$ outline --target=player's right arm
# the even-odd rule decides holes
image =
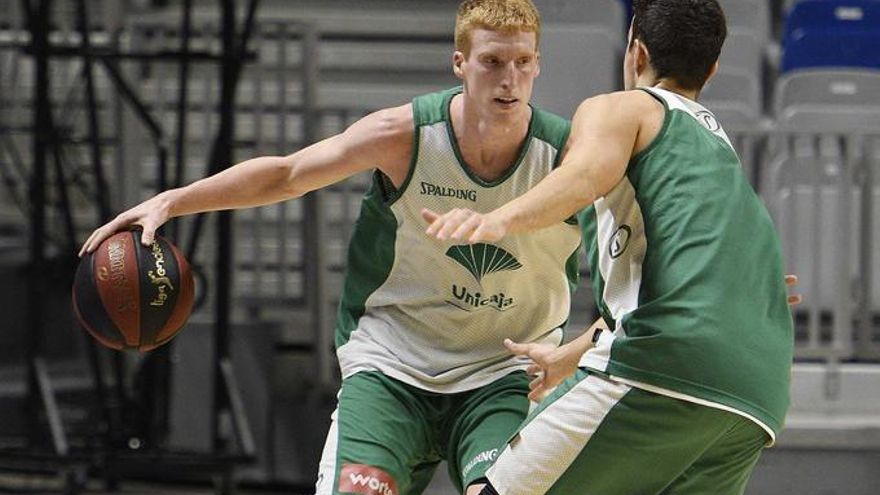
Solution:
[[[378,168],[396,184],[402,183],[407,171],[412,150],[413,121],[411,104],[372,113],[353,124],[342,133],[321,141],[287,156],[265,156],[246,160],[216,174],[180,188],[167,190],[121,213],[111,221],[94,231],[81,247],[80,256],[97,248],[100,243],[114,233],[130,226],[138,226],[143,229],[142,242],[147,245],[153,241],[156,229],[172,218],[195,213],[262,206],[298,197],[308,192],[336,183],[364,170]]]

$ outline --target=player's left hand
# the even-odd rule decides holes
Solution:
[[[482,242],[495,242],[507,235],[507,226],[491,213],[481,214],[469,209],[454,209],[442,215],[428,209],[423,209],[421,213],[424,220],[431,225],[426,229],[426,234],[441,240],[466,241],[471,244]]]
[[[530,391],[528,398],[534,401],[540,401],[551,391],[563,381],[575,373],[580,357],[577,353],[567,352],[568,348],[564,346],[557,347],[551,344],[535,343],[517,343],[505,338],[504,344],[511,352],[517,355],[529,357],[533,362],[527,369],[527,373],[537,376],[530,383]]]

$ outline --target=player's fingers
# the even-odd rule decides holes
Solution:
[[[153,225],[147,224],[142,225],[143,229],[141,236],[141,243],[145,246],[150,246],[153,242],[155,238],[155,234],[157,227]]]
[[[802,303],[803,301],[803,296],[799,294],[794,295],[788,296],[787,300],[789,305],[792,306],[798,305]]]
[[[81,251],[81,255],[86,253],[90,253],[94,251],[103,240],[108,237],[107,230],[108,227],[105,224],[105,226],[95,230],[89,237],[84,245],[84,252]]]
[[[532,380],[529,384],[529,386],[530,390],[534,390],[540,387],[541,387],[544,382],[544,377],[541,375]]]
[[[440,229],[444,226],[449,216],[450,212],[439,214],[429,210],[425,209],[423,212],[423,218],[427,218],[425,216],[425,212],[429,212],[428,216],[431,217],[430,224],[426,230],[426,234],[433,237],[438,237],[438,233]]]
[[[475,244],[481,242],[496,242],[501,238],[495,233],[493,233],[491,229],[487,227],[485,223],[481,223],[473,232],[471,236],[467,239],[470,244]]]
[[[480,219],[478,215],[473,215],[462,223],[451,235],[449,238],[460,241],[471,236],[472,231],[473,232],[479,227]]]
[[[439,217],[432,222],[425,231],[428,236],[434,237],[438,237],[438,231],[444,226],[444,221],[443,217]]]
[[[505,339],[504,344],[510,352],[516,355],[527,355],[530,350],[530,344],[525,344],[517,343],[509,339]]]
[[[467,210],[453,210],[446,214],[443,219],[443,224],[437,232],[436,235],[437,239],[445,240],[449,239],[452,234],[459,227],[471,216]]]
[[[532,390],[531,390],[527,397],[532,401],[536,402],[540,402],[544,399],[548,392],[548,388],[542,386]]]
[[[437,213],[424,207],[421,211],[421,216],[429,225],[433,223],[436,219],[441,216]]]
[[[96,231],[93,231],[85,241],[84,241],[78,254],[79,258],[90,252],[90,249],[92,240],[96,234]]]
[[[796,275],[792,274],[789,274],[785,275],[785,282],[787,286],[792,286],[797,284],[798,282],[798,278]]]
[[[543,369],[540,365],[536,364],[532,363],[534,364],[529,365],[526,370],[527,374],[533,376],[537,375],[542,372]]]

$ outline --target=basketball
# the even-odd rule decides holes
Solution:
[[[117,350],[130,349],[149,351],[171,340],[183,327],[192,311],[194,299],[194,281],[190,266],[176,246],[159,235],[149,247],[141,244],[141,231],[127,231],[117,233],[102,242],[95,251],[82,257],[76,273],[72,290],[72,297],[75,313],[82,326],[103,345]]]

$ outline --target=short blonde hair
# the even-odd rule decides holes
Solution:
[[[519,31],[532,32],[536,33],[536,44],[540,37],[541,25],[540,16],[532,0],[465,0],[460,4],[457,15],[454,38],[456,50],[468,55],[471,45],[471,34],[476,29],[485,29],[510,33]]]

